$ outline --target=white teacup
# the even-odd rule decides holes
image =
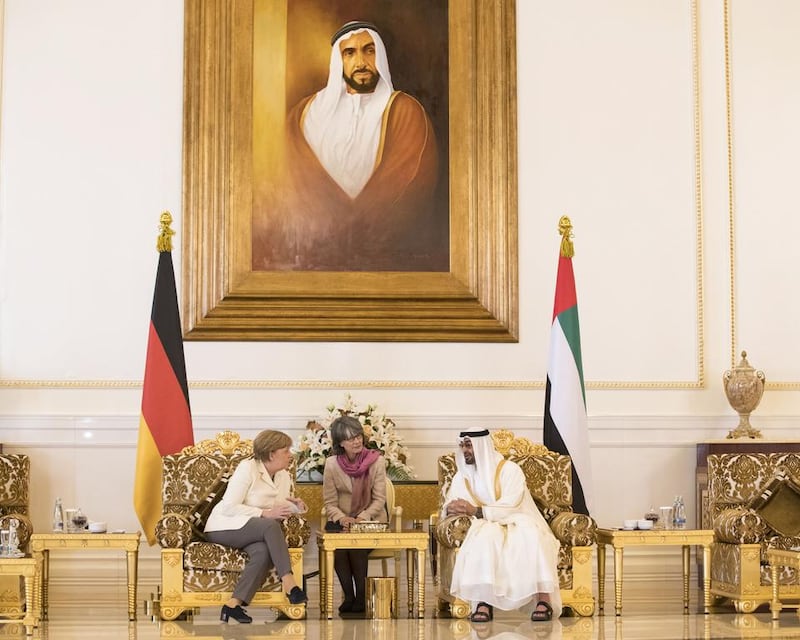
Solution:
[[[92,533],[107,533],[107,522],[90,522],[88,526],[88,530]]]

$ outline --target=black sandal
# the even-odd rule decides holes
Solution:
[[[477,623],[485,623],[493,620],[493,607],[485,602],[479,602],[476,607],[476,609],[470,616],[470,621]]]
[[[549,602],[539,601],[536,606],[535,610],[531,614],[531,621],[535,622],[548,621],[552,621],[553,609]],[[540,607],[544,607],[544,609],[540,609]]]

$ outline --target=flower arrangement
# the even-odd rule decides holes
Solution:
[[[333,404],[326,406],[327,414],[323,417],[308,422],[306,430],[300,437],[293,450],[297,457],[296,462],[297,478],[311,477],[313,471],[322,474],[326,459],[332,452],[332,441],[329,427],[338,416],[349,415],[355,417],[361,422],[367,439],[366,447],[381,451],[384,457],[388,476],[396,480],[406,480],[414,477],[413,468],[406,463],[410,452],[402,443],[402,439],[397,433],[394,421],[379,413],[376,405],[369,405],[362,411],[348,393],[341,408]]]

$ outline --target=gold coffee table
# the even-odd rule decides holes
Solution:
[[[710,584],[710,564],[711,546],[714,541],[714,530],[657,529],[649,530],[628,530],[597,528],[597,545],[599,613],[604,614],[606,544],[611,544],[614,549],[615,597],[615,614],[621,616],[622,604],[623,555],[625,546],[682,546],[683,560],[684,613],[688,613],[689,599],[690,546],[698,545],[703,547],[703,573],[704,613],[708,614],[711,605]]]
[[[781,608],[786,608],[797,609],[800,613],[800,604],[783,604],[780,599],[779,594],[780,587],[778,577],[778,571],[781,566],[791,568],[800,571],[800,551],[772,549],[768,549],[766,554],[770,569],[772,585],[772,599],[770,605],[771,616],[773,620],[778,620]],[[792,597],[796,598],[800,597],[796,585]],[[785,587],[790,590],[793,587]]]
[[[78,533],[33,533],[29,542],[33,557],[41,565],[41,575],[39,601],[41,605],[41,619],[47,620],[48,610],[49,556],[51,550],[73,550],[108,549],[125,551],[127,560],[128,612],[129,621],[136,620],[136,602],[138,571],[138,556],[141,533],[107,533],[103,534],[84,532]]]
[[[33,627],[38,627],[38,608],[35,597],[38,587],[37,583],[40,577],[40,566],[34,558],[30,557],[16,558],[0,557],[0,575],[22,576],[24,580],[25,596],[25,613],[21,618],[6,618],[0,619],[0,624],[11,623],[20,623],[24,625],[26,630],[26,635],[33,635]]]
[[[333,605],[334,552],[338,549],[377,549],[407,551],[408,592],[408,601],[409,617],[413,617],[414,606],[413,585],[415,576],[417,583],[417,609],[419,618],[424,618],[425,566],[425,557],[430,537],[426,531],[416,531],[355,533],[337,532],[318,532],[317,542],[319,550],[320,574],[320,606],[321,616],[332,620]]]

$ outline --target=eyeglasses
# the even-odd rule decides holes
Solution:
[[[363,434],[359,434],[352,436],[353,437],[343,439],[342,442],[354,442],[363,440]]]

